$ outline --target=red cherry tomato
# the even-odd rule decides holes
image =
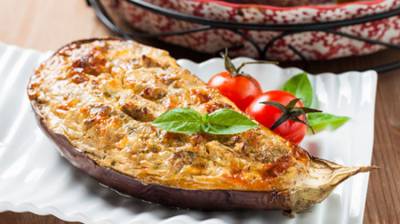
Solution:
[[[234,75],[227,71],[225,71],[212,76],[208,83],[209,86],[218,89],[221,93],[232,101],[243,111],[244,111],[249,104],[259,95],[263,92],[259,83],[259,82],[250,76],[240,74]]]
[[[246,113],[254,119],[266,127],[271,128],[274,124],[281,116],[283,112],[275,106],[263,104],[262,102],[273,101],[281,104],[285,106],[296,97],[290,93],[283,91],[277,90],[266,92],[258,96],[246,109]],[[273,130],[276,133],[295,144],[299,144],[305,136],[307,130],[307,126],[300,122],[291,120],[287,120],[281,124]],[[294,107],[303,107],[303,103],[299,100]],[[305,114],[298,116],[299,120],[305,121]]]

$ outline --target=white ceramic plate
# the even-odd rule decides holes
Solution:
[[[85,223],[111,223],[115,224],[140,223],[225,223],[285,223],[289,224],[312,223],[344,223],[353,224],[362,222],[368,182],[368,174],[359,174],[340,185],[334,191],[325,201],[311,209],[293,218],[285,217],[278,211],[265,211],[205,212],[173,209],[129,198],[125,198],[103,187],[81,172],[75,169],[59,155],[51,141],[46,138],[35,122],[26,94],[27,81],[33,70],[49,53],[45,54],[0,44],[0,211],[31,212],[38,214],[51,214],[68,221],[79,221]],[[377,75],[374,71],[362,72],[348,72],[340,75],[324,74],[310,77],[316,92],[320,108],[331,113],[349,116],[353,119],[335,132],[323,132],[307,138],[302,145],[315,155],[346,165],[370,165],[373,142],[373,121]],[[287,78],[301,71],[297,69],[282,69],[274,65],[251,65],[246,70],[261,82],[264,89],[278,88]],[[179,60],[179,64],[206,80],[213,74],[223,69],[222,59],[212,59],[199,64],[186,60]],[[241,58],[234,61],[237,63],[247,59]]]

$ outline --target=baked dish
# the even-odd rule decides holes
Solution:
[[[381,14],[400,7],[400,0],[381,0],[359,1],[337,4],[335,0],[249,0],[245,1],[237,0],[222,1],[218,0],[170,0],[166,1],[148,0],[145,1],[160,8],[169,9],[181,14],[195,16],[204,21],[204,26],[197,23],[190,22],[183,19],[176,19],[171,16],[165,16],[138,6],[129,0],[108,1],[90,0],[102,3],[112,17],[119,21],[123,21],[136,32],[140,31],[152,34],[163,34],[180,31],[186,34],[174,35],[156,35],[160,40],[197,51],[214,55],[225,48],[231,49],[230,56],[245,56],[253,58],[265,58],[278,61],[295,61],[302,60],[294,49],[301,53],[308,60],[327,60],[337,58],[370,54],[384,48],[384,47],[325,32],[314,30],[307,32],[291,32],[281,36],[281,32],[270,30],[259,30],[245,29],[242,24],[257,24],[261,27],[268,24],[274,24],[285,29],[294,24],[303,27],[303,24],[319,24],[323,30],[325,21],[340,25],[342,20],[351,20],[362,17]],[[389,18],[341,27],[333,28],[337,31],[354,36],[396,44],[400,44],[400,15]],[[220,22],[227,22],[240,25],[234,25],[229,29],[223,29],[199,30],[199,28]],[[262,50],[267,44],[269,50]],[[188,34],[189,30],[198,30]],[[235,32],[236,28],[243,33]],[[213,23],[207,22],[212,19]],[[256,49],[257,45],[261,50]]]
[[[190,108],[201,113],[210,113],[225,108],[241,113],[235,105],[216,90],[210,88],[202,81],[187,70],[180,67],[168,52],[139,44],[135,42],[116,39],[89,39],[71,43],[61,48],[37,68],[28,85],[28,93],[31,104],[41,127],[56,144],[62,155],[76,167],[82,170],[102,183],[122,193],[146,200],[172,206],[197,209],[220,210],[244,208],[253,209],[279,209],[296,212],[304,210],[326,198],[337,185],[349,177],[358,173],[369,171],[371,167],[346,167],[311,156],[303,149],[287,141],[261,125],[241,133],[229,135],[216,135],[200,133],[191,135],[167,132],[153,125],[152,121],[168,110],[176,108]]]

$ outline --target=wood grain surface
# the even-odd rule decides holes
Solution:
[[[93,12],[83,0],[0,0],[0,41],[42,51],[53,50],[70,41],[83,38],[107,36],[111,35],[97,20]],[[375,120],[375,133],[373,159],[373,164],[379,165],[380,169],[371,173],[365,213],[364,222],[369,224],[400,223],[400,115],[400,70],[379,74]],[[311,72],[329,71],[333,72],[346,70],[356,66],[360,68],[392,60],[400,60],[400,53],[387,50],[370,56],[343,59],[325,62],[312,62],[309,67]],[[66,223],[52,216],[39,216],[29,213],[18,213],[6,212],[0,214],[0,224],[57,224]],[[158,47],[168,48],[174,57],[180,58],[189,56],[181,50],[173,49],[166,45],[158,43]],[[204,60],[204,55],[193,55],[192,60]]]

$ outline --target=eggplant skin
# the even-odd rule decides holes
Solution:
[[[275,209],[298,212],[306,209],[326,198],[329,194],[338,184],[357,173],[370,171],[371,167],[346,167],[324,160],[310,156],[307,152],[281,138],[262,126],[257,131],[269,136],[295,155],[292,159],[301,160],[296,165],[306,167],[301,177],[295,175],[285,176],[295,184],[273,186],[268,190],[248,189],[212,189],[176,187],[171,185],[145,182],[132,175],[128,175],[113,168],[101,165],[95,160],[89,157],[89,154],[74,146],[68,137],[51,130],[46,122],[46,116],[40,109],[40,103],[30,97],[31,105],[41,128],[46,134],[58,147],[59,152],[74,166],[86,173],[101,183],[123,194],[149,201],[169,206],[205,210],[259,209],[264,210]],[[64,46],[54,53],[54,57],[63,50],[72,47],[78,47],[83,44],[99,41],[125,41],[120,39],[110,38],[101,39],[95,38],[72,42]],[[28,86],[28,96],[31,86],[31,80]],[[221,99],[229,105],[234,105],[232,103]]]
[[[145,184],[137,180],[133,177],[126,175],[112,169],[100,166],[84,153],[75,148],[65,136],[55,133],[48,129],[40,115],[36,113],[36,117],[39,125],[49,138],[53,140],[62,156],[69,161],[72,165],[88,174],[99,182],[121,193],[148,201],[162,204],[167,206],[203,210],[222,210],[247,209],[272,209],[291,210],[290,200],[289,195],[285,192],[264,192],[248,191],[226,190],[189,190],[173,188],[154,184]]]

